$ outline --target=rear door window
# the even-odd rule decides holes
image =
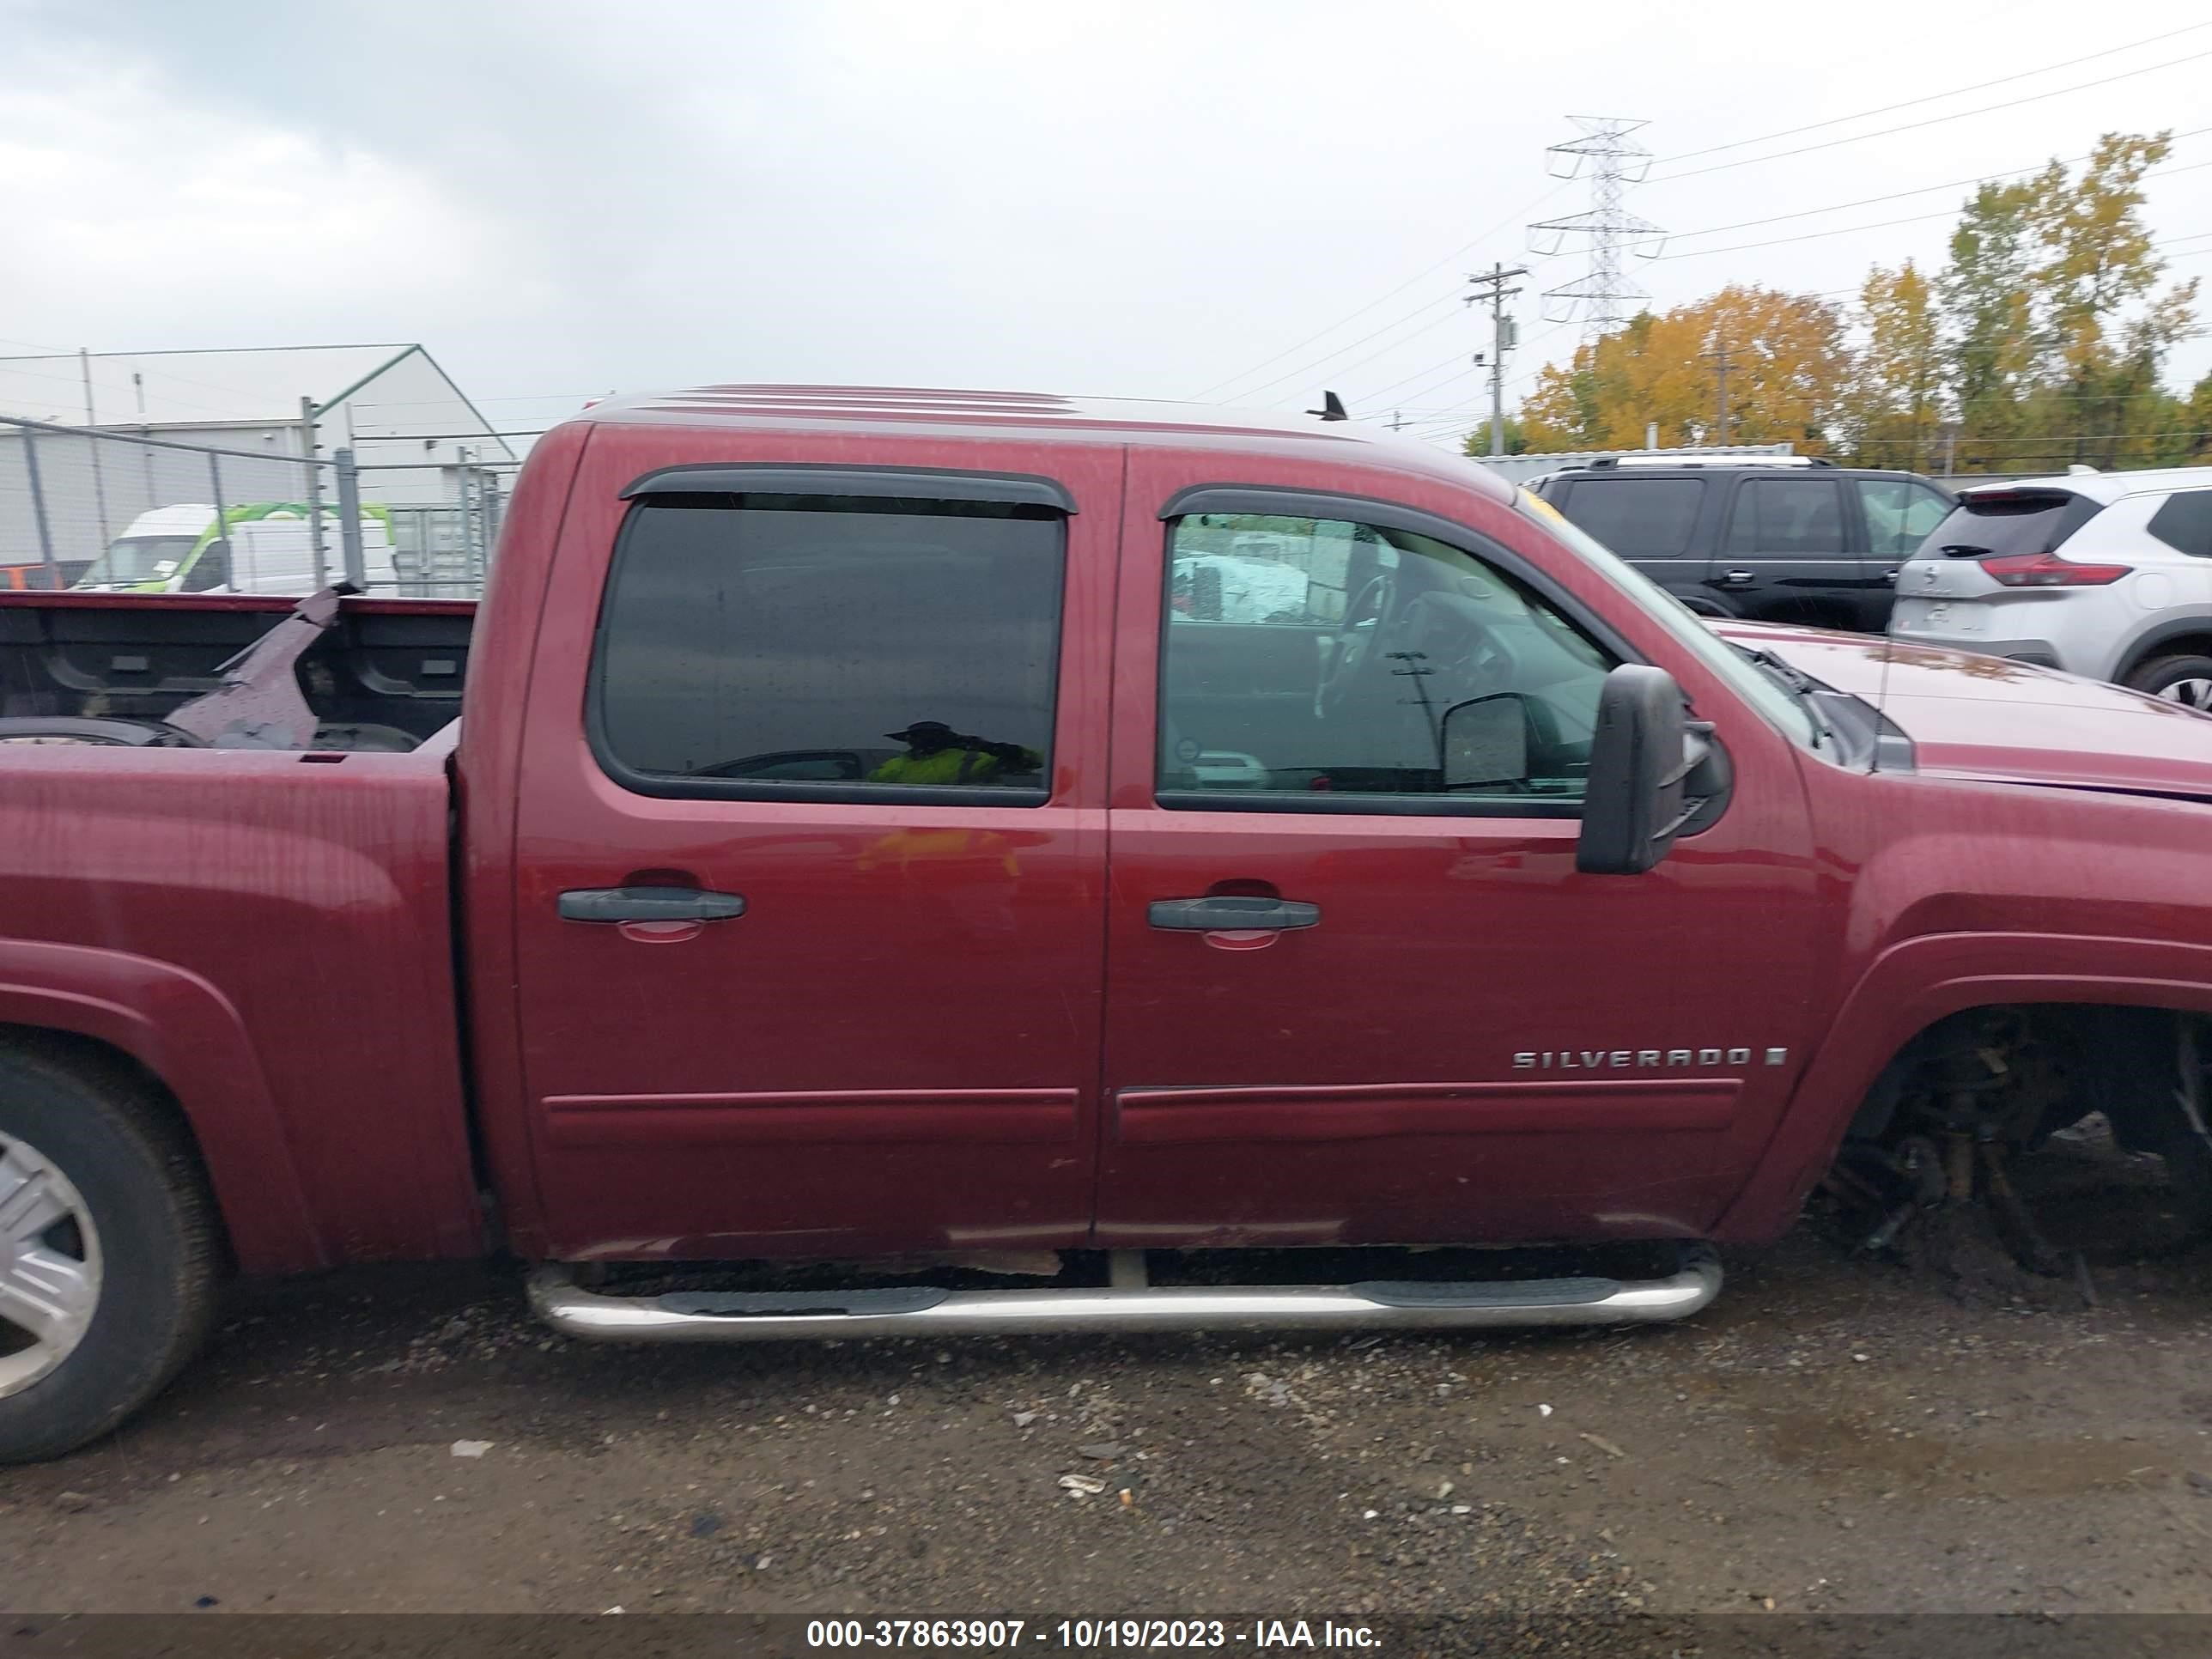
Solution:
[[[1934,529],[1948,516],[1953,504],[1935,489],[1914,480],[1862,478],[1855,481],[1866,520],[1869,554],[1875,559],[1893,562],[1909,559]]]
[[[2168,498],[2150,518],[2147,526],[2152,535],[2184,553],[2200,557],[2212,557],[2212,488],[2179,493]]]
[[[1060,631],[1064,520],[1048,509],[991,503],[765,495],[648,496],[632,509],[618,544],[600,620],[590,706],[592,742],[605,770],[625,787],[655,795],[866,796],[886,789],[980,789],[1012,805],[1042,802],[1047,793]]]
[[[1814,477],[1778,477],[1745,479],[1738,488],[1724,547],[1729,556],[1836,559],[1845,556],[1845,531],[1840,489],[1834,479]]]
[[[1678,558],[1688,554],[1702,506],[1705,480],[1695,478],[1589,477],[1574,479],[1559,509],[1571,521],[1620,556],[1632,559]]]
[[[1927,556],[1975,557],[2043,554],[2055,550],[2101,509],[2101,504],[2069,490],[2031,489],[1966,495],[1925,540],[1921,550]]]

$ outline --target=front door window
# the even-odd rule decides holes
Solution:
[[[1440,811],[1495,808],[1573,812],[1583,793],[1600,689],[1614,659],[1524,585],[1470,554],[1423,535],[1345,520],[1207,514],[1177,521],[1170,548],[1157,789],[1163,805],[1201,809],[1343,796],[1419,797]]]

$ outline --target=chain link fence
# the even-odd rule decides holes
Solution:
[[[472,599],[481,593],[519,461],[479,461],[464,449],[456,460],[356,465],[347,449],[326,458],[220,447],[0,416],[0,588],[301,594],[343,579],[374,594]]]

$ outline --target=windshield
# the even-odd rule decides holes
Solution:
[[[75,585],[80,587],[132,585],[166,580],[174,575],[198,542],[198,535],[128,537],[118,538],[86,568]]]
[[[1715,635],[1702,618],[1666,590],[1622,560],[1548,504],[1524,489],[1516,489],[1515,505],[1523,515],[1544,526],[1623,592],[1625,596],[1667,629],[1676,641],[1802,746],[1818,747],[1820,726],[1801,702],[1741,652]]]

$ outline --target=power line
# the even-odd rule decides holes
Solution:
[[[1950,210],[1808,233],[1746,244],[1737,244],[1657,256],[1654,263],[1769,247],[1875,229],[1928,222],[1954,216]],[[2212,164],[2209,162],[2192,164],[2190,169],[2175,169],[2176,173]],[[2152,246],[2163,246],[2165,243],[2155,243]]]
[[[1787,150],[1653,177],[1649,183],[1670,182],[1714,172],[1793,157],[1833,147],[1925,128],[2109,84],[2129,78],[2212,58],[2212,51],[2206,51],[2088,82],[1968,110]]]
[[[2099,80],[2054,89],[2024,98],[1936,118],[1924,121],[1908,124],[1880,131],[1844,137],[1770,155],[1746,158],[1741,161],[1719,164],[1714,167],[1664,174],[1650,182],[1661,182],[1666,179],[1696,176],[1700,173],[1765,161],[1777,160],[1840,144],[1856,142],[1860,139],[1883,137],[1895,132],[1915,130],[1920,127],[2014,106],[2044,98],[2103,85],[2133,76],[2194,61],[2212,53],[2199,53],[2160,64],[2149,65]],[[1366,314],[1412,287],[1440,268],[1455,262],[1513,218],[1521,216],[1517,213],[1491,229],[1471,240],[1452,252],[1421,270],[1377,298],[1287,348],[1237,374],[1221,380],[1192,395],[1193,400],[1203,399],[1285,359],[1337,330],[1347,323]],[[1771,141],[1778,137],[1792,136],[1796,133],[1873,116],[1946,97],[1961,95],[1974,91],[2044,73],[2066,65],[2050,65],[2043,70],[2026,71],[1992,81],[1954,89],[1948,93],[1935,94],[1862,112],[1856,115],[1834,118],[1829,121],[1765,135],[1761,137],[1740,141],[1667,158],[1662,166],[1668,161],[1676,161]],[[2198,24],[2133,43],[2130,46],[2114,48],[2069,60],[2075,63],[2090,61],[2152,44],[2212,25]],[[1543,194],[1519,213],[1525,213],[1555,198],[1565,187],[1566,180]],[[1263,388],[1276,385],[1307,370],[1297,370],[1263,384]],[[1828,210],[1817,210],[1814,211],[1843,210],[1843,206],[1869,204],[1874,202],[1894,198],[1876,198],[1857,204],[1851,204]],[[1691,234],[1718,234],[1719,229],[1739,227],[1725,227]],[[1319,361],[1325,363],[1334,356],[1341,355],[1341,350]],[[2208,130],[2198,129],[2179,136],[2188,137]],[[1929,189],[1956,188],[1960,185],[1937,185]],[[1376,337],[1376,334],[1370,334],[1354,344]],[[1410,316],[1420,314],[1417,312],[1400,319],[1400,323],[1410,319]],[[1899,196],[1923,192],[1899,192]],[[1389,325],[1377,333],[1389,332]],[[1974,180],[1968,183],[1985,182],[1987,180]],[[1778,218],[1796,216],[1777,216]],[[1671,257],[1689,257],[1685,254]],[[2000,173],[1992,177],[2006,176]],[[1253,395],[1249,392],[1242,395]],[[1760,222],[1754,221],[1746,224]]]
[[[1960,446],[1974,445],[1986,447],[2049,446],[2057,449],[2074,443],[2158,439],[2162,438],[2212,436],[2212,429],[2183,429],[2096,434],[2056,434],[2033,437],[2009,438],[1971,438],[1961,436],[1956,441]],[[1869,439],[1857,444],[1854,447],[1899,447],[1925,441],[1909,439]]]
[[[1428,302],[1356,341],[1273,379],[1246,388],[1237,394],[1240,399],[1255,398],[1273,388],[1328,365],[1344,354],[1384,335],[1438,306],[1455,301],[1456,295],[1448,295]],[[1395,343],[1393,346],[1427,332],[1455,314],[1448,310]],[[1338,365],[1340,372],[1358,365]]]
[[[1466,356],[1455,353],[1452,356],[1409,375],[1378,391],[1363,395],[1359,401],[1366,403],[1377,403],[1389,396],[1390,392],[1443,369],[1457,367],[1458,372],[1439,381],[1433,381],[1419,388],[1419,396],[1439,391],[1474,374],[1476,369]]]
[[[606,395],[603,390],[565,394],[520,394],[471,398],[467,401],[478,404],[544,401],[581,402]],[[355,409],[388,409],[414,407],[449,407],[454,399],[448,398],[437,399],[399,400],[374,403],[355,402]]]
[[[2074,55],[2057,64],[1847,115],[1784,130],[1753,138],[1735,141],[1660,159],[1661,166],[1776,140],[1968,94],[2121,54],[2212,26],[2212,21],[2197,23],[2094,53]]]
[[[172,403],[228,421],[254,424],[296,424],[296,417],[247,416],[238,414],[234,408],[222,408],[167,393]],[[52,380],[68,385],[82,394],[82,380],[80,374],[55,374],[17,367],[23,361],[49,361],[46,357],[31,360],[0,359],[0,371],[10,375]],[[147,424],[138,420],[111,421],[101,422],[102,426]],[[76,362],[76,353],[65,354],[67,361]],[[227,390],[218,386],[209,389]],[[80,399],[71,399],[73,405]]]
[[[1653,256],[1655,263],[1775,246],[1870,230],[1952,218],[1955,216],[1955,210],[1944,210],[1929,213],[1802,234],[1745,244],[1738,244]]]
[[[1570,323],[1557,324],[1521,343],[1523,349],[1531,349],[1574,325]],[[1550,364],[1538,363],[1519,373],[1504,382],[1505,388],[1510,389],[1541,373]],[[1456,375],[1423,389],[1424,393],[1441,390],[1443,386],[1452,385],[1474,372],[1471,367]],[[1435,427],[1440,423],[1437,419],[1415,423],[1423,426]],[[1478,421],[1474,425],[1462,428],[1462,434],[1474,430],[1480,424]],[[1447,419],[1443,424],[1456,424]],[[1419,435],[1433,436],[1432,433]],[[1469,414],[1476,411],[1463,411]]]
[[[539,437],[554,428],[549,428],[526,430],[474,431],[437,433],[399,432],[380,434],[356,432],[353,435],[355,443],[427,442],[494,438]],[[500,465],[499,459],[488,460],[485,465]]]
[[[2003,170],[1994,173],[1817,208],[1686,232],[1668,233],[1667,240],[1675,240],[1753,228],[1943,191],[1974,186],[2042,170],[2054,162],[2047,161],[2025,167]],[[2145,171],[2143,178],[2163,177],[2212,167],[2212,161],[2201,161],[2178,167],[2158,167]],[[2212,132],[2212,127],[2203,127],[2173,135],[2172,143]],[[2069,166],[2093,159],[2092,154],[2057,160],[2056,165]],[[1658,257],[1691,257],[1686,252]],[[1889,222],[1911,222],[1904,219]]]
[[[1380,296],[1282,351],[1237,374],[1223,379],[1192,396],[1191,401],[1199,401],[1288,357],[1397,296],[1439,270],[1459,262],[1466,253],[1503,228],[1558,196],[1565,189],[1565,181],[1561,181],[1522,208]]]

